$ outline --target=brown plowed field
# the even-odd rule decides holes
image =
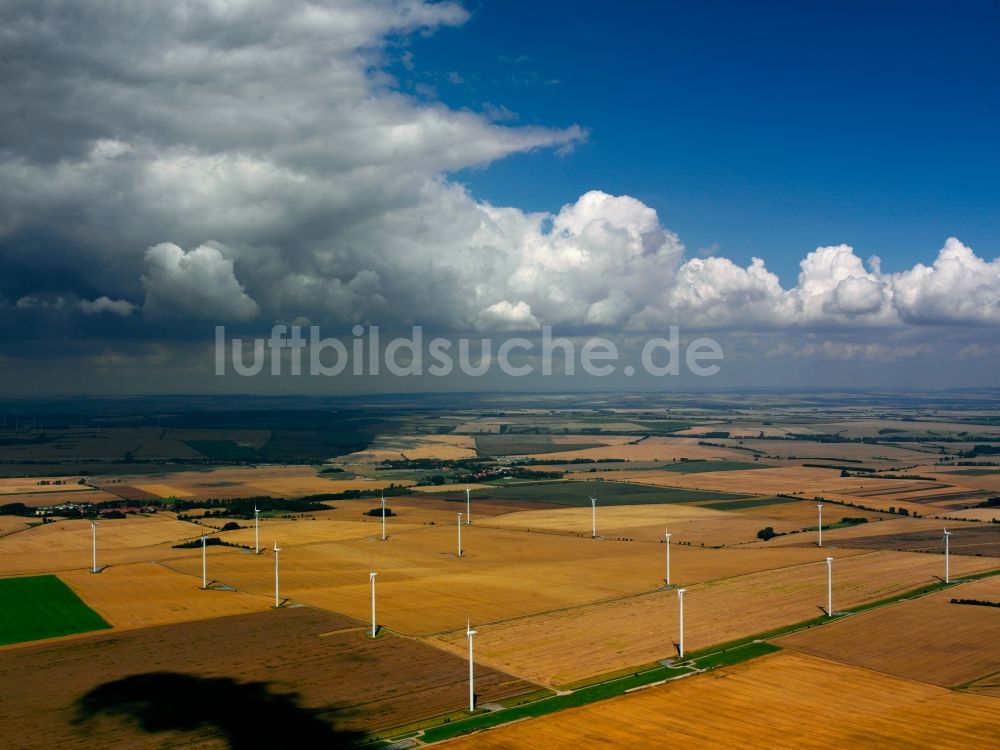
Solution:
[[[335,706],[343,710],[342,726],[372,731],[463,708],[467,694],[467,661],[412,640],[385,635],[374,641],[364,637],[362,623],[316,610],[301,608],[271,611],[18,648],[0,652],[0,746],[7,748],[162,748],[162,737],[145,734],[127,723],[109,719],[100,722],[101,733],[89,733],[90,725],[74,726],[75,702],[81,695],[103,683],[138,674],[162,671],[271,683],[274,690],[300,693],[304,706],[320,708]],[[475,684],[481,703],[533,690],[533,685],[478,665]],[[219,706],[220,711],[239,711],[239,706]],[[192,736],[199,741],[208,735],[202,729]]]

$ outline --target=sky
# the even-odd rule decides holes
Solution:
[[[787,387],[935,388],[995,386],[1000,358],[1000,59],[1000,4],[992,0],[941,3],[625,3],[427,2],[423,0],[79,3],[0,0],[0,391],[5,395],[357,391]],[[223,341],[264,339],[275,325],[317,326],[352,350],[352,326],[380,327],[383,343],[420,325],[424,338],[492,340],[524,339],[513,360],[535,366],[530,377],[503,373],[402,376],[351,367],[335,375],[292,375],[290,347],[256,376],[239,376],[227,353],[220,373],[216,327],[225,326]],[[589,339],[608,339],[623,359],[612,375],[540,373],[542,335],[548,330],[582,348]],[[660,372],[641,356],[651,342],[681,361],[695,339],[711,339],[723,353],[713,374]],[[676,351],[664,345],[672,325],[680,329]]]

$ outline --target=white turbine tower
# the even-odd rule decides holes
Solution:
[[[260,555],[259,534],[259,514],[260,512],[256,505],[254,507],[255,531],[255,554]]]
[[[375,581],[377,574],[375,571],[370,572],[371,600],[372,639],[376,637],[377,628],[376,623],[376,612],[375,589]]]
[[[96,533],[98,522],[96,521],[91,521],[92,531],[92,573],[98,573],[97,562],[97,538]]]
[[[466,516],[466,525],[471,525],[470,491],[467,486],[465,490],[466,494],[467,503]]]
[[[950,553],[950,537],[951,533],[945,527],[944,531],[945,557],[945,583],[950,583],[950,561],[949,557]]]
[[[682,588],[677,588],[679,611],[679,638],[678,651],[681,658],[684,656],[684,600],[683,596],[686,592],[686,589]]]
[[[592,505],[592,538],[595,539],[597,538],[596,529],[596,498],[590,496],[590,500]]]
[[[826,560],[828,571],[828,604],[827,611],[828,617],[833,617],[832,600],[832,563],[834,558],[827,556]]]
[[[458,543],[457,552],[457,557],[462,557],[462,543],[461,539],[462,525],[462,513],[458,513],[457,530]]]
[[[207,590],[207,574],[206,551],[206,543],[207,537],[203,534],[201,538],[202,544],[202,575],[203,583],[202,588]]]
[[[670,541],[672,536],[667,529],[665,533],[666,559],[666,572],[665,583],[669,588],[670,584]]]
[[[816,505],[818,512],[818,546],[822,547],[822,510],[823,506],[821,502]]]
[[[282,550],[276,546],[277,544],[275,540],[273,551],[274,551],[275,565],[275,608],[280,607],[279,592],[279,554]]]
[[[385,499],[383,494],[381,498],[381,540],[384,541],[386,540],[385,518]]]
[[[466,634],[468,639],[469,649],[469,713],[474,712],[475,708],[474,679],[473,644],[473,638],[478,632],[471,629],[471,622],[467,620],[467,630]]]

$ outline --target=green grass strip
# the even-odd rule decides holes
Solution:
[[[622,695],[631,690],[701,670],[706,670],[737,664],[781,649],[770,643],[757,642],[748,644],[725,652],[712,653],[695,659],[686,659],[678,665],[667,667],[661,666],[578,689],[568,695],[559,695],[510,709],[440,725],[424,732],[421,738],[425,743],[431,743],[525,718],[531,718],[566,709],[576,707]]]

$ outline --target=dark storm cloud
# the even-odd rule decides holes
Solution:
[[[534,331],[545,325],[636,334],[676,324],[708,330],[790,332],[788,339],[768,344],[777,357],[911,357],[910,331],[923,325],[980,326],[981,347],[974,356],[991,351],[992,330],[1000,320],[1000,263],[984,260],[956,239],[948,239],[934,264],[885,275],[875,258],[866,265],[849,246],[821,247],[805,255],[797,285],[786,290],[760,259],[744,268],[721,256],[685,258],[684,246],[650,207],[633,198],[590,191],[552,215],[488,205],[448,179],[449,172],[544,147],[566,152],[587,137],[582,128],[517,127],[511,118],[472,113],[404,95],[384,70],[386,40],[463,23],[469,14],[457,4],[415,0],[110,2],[0,2],[0,326],[4,342],[87,339],[100,351],[136,351],[140,365],[164,342],[205,341],[216,323],[249,329],[289,320],[343,326],[359,321],[401,326],[417,323],[443,330]],[[823,330],[837,333],[830,345],[794,337]]]

